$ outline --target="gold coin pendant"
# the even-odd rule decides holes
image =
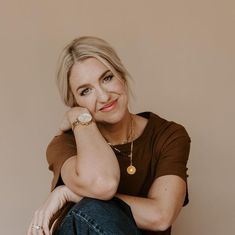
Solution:
[[[130,165],[127,169],[127,173],[131,175],[135,174],[136,172],[136,168],[132,165]]]

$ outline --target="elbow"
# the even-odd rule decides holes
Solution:
[[[172,224],[170,221],[164,218],[163,217],[159,223],[159,225],[157,231],[164,231],[168,229]]]
[[[158,214],[154,217],[156,218],[152,221],[151,222],[151,227],[153,231],[163,231],[167,230],[171,226],[173,222],[172,218],[168,215],[163,213]]]
[[[102,200],[109,200],[115,196],[118,187],[119,181],[120,180],[114,179],[103,179],[103,177],[97,177],[96,179],[91,182],[90,183],[91,194],[94,195],[95,198]]]

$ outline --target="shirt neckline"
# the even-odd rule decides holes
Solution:
[[[139,144],[139,143],[143,144],[143,141],[145,137],[150,130],[152,125],[152,121],[154,116],[153,115],[151,112],[143,112],[135,114],[143,117],[146,118],[147,118],[147,122],[141,135],[136,138],[133,142],[133,143],[135,146]],[[131,142],[127,142],[129,143],[121,144],[113,145],[113,147],[115,147],[121,150],[124,150],[128,148],[129,149]]]

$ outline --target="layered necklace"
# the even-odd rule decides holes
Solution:
[[[134,131],[134,124],[133,117],[131,114],[131,125],[129,133],[126,141],[123,141],[122,144],[127,143],[131,141],[131,147],[130,152],[127,156],[129,157],[130,161],[130,163],[126,170],[129,175],[132,175],[136,173],[136,168],[133,164],[133,143],[135,134]],[[108,142],[108,143],[111,147],[114,150],[119,153],[123,154],[125,154],[120,151],[122,150],[120,150],[112,145],[112,144]]]

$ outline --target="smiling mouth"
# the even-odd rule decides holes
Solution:
[[[103,107],[99,110],[104,112],[109,111],[115,108],[117,103],[117,100],[116,100],[112,101],[112,102],[108,104],[103,106]]]

